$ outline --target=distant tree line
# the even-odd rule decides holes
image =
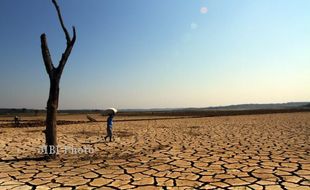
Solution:
[[[19,108],[4,108],[0,109],[0,115],[4,115],[21,114],[27,114],[38,115],[46,112],[45,110],[41,109],[35,109]]]
[[[7,115],[22,114],[37,115],[44,114],[46,113],[46,109],[36,109],[18,108],[0,108],[0,115]],[[104,110],[94,109],[76,109],[74,110],[57,110],[58,113],[76,114],[89,114],[102,113],[103,111]]]

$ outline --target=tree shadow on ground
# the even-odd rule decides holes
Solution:
[[[0,163],[2,162],[6,163],[9,162],[13,162],[28,161],[46,161],[50,160],[46,157],[44,156],[41,156],[37,157],[25,157],[21,158],[5,159],[6,160],[0,159]]]

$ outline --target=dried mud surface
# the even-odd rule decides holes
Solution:
[[[287,113],[281,114],[195,118],[115,122],[114,129],[115,138],[113,142],[106,142],[102,139],[106,132],[105,123],[85,123],[57,126],[59,147],[93,148],[94,153],[71,154],[61,149],[58,160],[46,161],[41,159],[42,155],[39,151],[44,142],[43,127],[17,128],[0,128],[0,189],[276,189],[294,189],[310,190],[310,113]]]

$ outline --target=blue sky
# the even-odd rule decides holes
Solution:
[[[60,88],[59,109],[96,108],[102,109],[107,107],[128,108],[193,107],[199,107],[245,103],[272,103],[310,100],[310,11],[310,1],[306,0],[154,0],[65,0],[59,1],[65,23],[71,33],[71,25],[77,26],[77,41],[63,73]],[[65,47],[65,38],[58,22],[56,12],[51,2],[47,0],[2,0],[0,8],[0,90],[0,107],[35,108],[45,108],[49,89],[49,80],[44,67],[40,47],[40,34],[46,33],[54,63],[56,66]],[[202,8],[207,8],[208,12],[203,12]]]

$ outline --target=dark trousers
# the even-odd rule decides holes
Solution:
[[[105,138],[106,140],[109,136],[111,142],[112,139],[113,133],[113,132],[111,127],[107,127],[107,136]]]

